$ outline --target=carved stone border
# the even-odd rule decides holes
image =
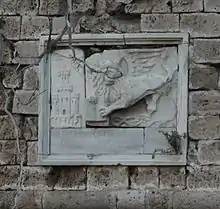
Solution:
[[[41,60],[40,69],[41,69],[40,76],[40,91],[45,93],[40,94],[39,103],[39,133],[38,156],[38,163],[41,165],[120,165],[186,165],[187,143],[187,129],[188,107],[188,53],[189,35],[186,33],[133,33],[129,34],[72,34],[72,46],[92,46],[127,45],[125,46],[134,45],[176,45],[178,48],[178,56],[179,72],[178,87],[181,86],[181,90],[178,94],[178,100],[177,131],[180,135],[184,135],[182,142],[182,154],[180,155],[156,156],[156,158],[152,159],[151,155],[105,155],[98,157],[95,159],[89,159],[84,156],[86,155],[50,155],[50,148],[51,144],[50,137],[50,116],[49,118],[50,110],[50,61],[48,61],[46,56]],[[42,53],[47,45],[48,36],[41,36],[39,52]],[[68,36],[66,35],[57,45],[57,47],[61,47],[68,46]],[[52,35],[52,39],[57,37]]]

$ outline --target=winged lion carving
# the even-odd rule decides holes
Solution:
[[[90,91],[89,96],[91,100],[95,97],[102,101],[98,111],[101,117],[107,117],[114,111],[130,107],[139,101],[145,98],[149,114],[153,113],[156,109],[157,100],[160,96],[163,87],[172,80],[174,73],[178,70],[177,55],[177,51],[175,47],[166,47],[162,48],[146,49],[113,50],[105,51],[102,53],[98,53],[91,56],[86,60],[88,64],[102,73],[91,72],[87,71],[87,78],[91,84],[92,88],[87,91]]]

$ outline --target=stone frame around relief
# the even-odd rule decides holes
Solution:
[[[51,68],[50,63],[50,54],[48,62],[46,55],[41,61],[40,66],[40,92],[44,92],[39,95],[39,126],[38,159],[38,164],[41,165],[186,165],[187,143],[187,129],[188,107],[188,53],[189,35],[185,33],[136,33],[132,34],[72,34],[72,45],[75,47],[83,46],[87,47],[92,46],[126,46],[127,47],[137,45],[149,45],[153,46],[160,45],[170,46],[176,45],[178,52],[178,65],[179,69],[178,78],[178,92],[177,105],[178,109],[177,118],[177,125],[176,129],[178,134],[182,136],[181,141],[181,153],[177,155],[166,155],[160,154],[153,157],[153,154],[142,154],[126,152],[121,154],[89,154],[65,154],[65,149],[64,152],[59,151],[59,146],[54,143],[51,132],[50,123],[50,96],[51,76],[50,72]],[[42,53],[47,45],[48,35],[40,37],[40,53]],[[65,36],[57,44],[57,48],[68,47],[69,36]],[[141,133],[135,129],[122,129],[130,135],[134,137]],[[147,140],[147,134],[143,132],[143,140]],[[55,146],[57,151],[55,155],[52,151]],[[52,36],[52,38],[56,38],[56,36]],[[107,131],[111,131],[107,127]],[[119,136],[121,133],[119,129]]]

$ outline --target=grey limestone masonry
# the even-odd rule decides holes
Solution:
[[[65,26],[65,16],[67,9],[67,0],[0,0],[0,133],[0,209],[19,209],[23,208],[36,209],[126,209],[216,209],[220,208],[220,83],[219,79],[220,65],[220,0],[71,0],[74,17],[80,17],[74,19],[73,23],[78,33],[138,33],[143,32],[170,33],[180,32],[189,33],[190,39],[189,65],[188,132],[188,141],[187,164],[183,166],[126,166],[122,165],[108,166],[37,166],[38,140],[38,111],[39,79],[39,39],[41,34],[48,34],[50,22],[52,25],[52,34],[59,34]],[[100,53],[95,47],[90,50]],[[5,108],[13,115],[13,120]],[[23,166],[19,166],[22,158]],[[15,123],[18,128],[18,133],[15,128]],[[78,18],[78,23],[74,22]]]

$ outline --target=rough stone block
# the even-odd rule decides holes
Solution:
[[[141,31],[144,32],[170,32],[179,31],[179,15],[173,14],[142,14],[141,17]]]
[[[220,151],[219,153],[220,145],[220,141],[215,141],[209,140],[211,141],[199,141],[198,148],[198,161],[203,165],[220,165]]]
[[[5,109],[5,104],[7,109],[7,110],[11,112],[12,108],[13,98],[14,94],[12,90],[6,90],[0,89],[0,115],[5,114],[6,114]],[[7,105],[6,103],[7,101]]]
[[[39,78],[38,76],[39,70],[38,66],[33,66],[29,68],[28,68],[24,71],[23,82],[23,89],[28,90],[35,90],[39,88]]]
[[[198,11],[198,12],[203,10],[203,0],[172,0],[172,11],[175,12],[194,12]]]
[[[85,190],[86,188],[86,168],[80,167],[53,167],[48,177],[48,183],[56,190]]]
[[[87,192],[83,191],[53,191],[49,192],[45,192],[43,196],[43,202],[42,200],[43,208],[54,209],[60,208],[71,209],[75,208],[79,209],[81,208],[86,209],[90,209],[107,208],[116,209],[116,196],[114,191],[113,193],[106,191]]]
[[[138,18],[130,17],[125,18],[123,17],[117,17],[112,18],[111,28],[112,26],[113,30],[115,27],[115,32],[119,32],[130,33],[140,32],[140,20],[138,16]]]
[[[145,209],[145,191],[131,190],[123,191],[121,191],[117,192],[117,209]]]
[[[65,15],[65,14],[67,10],[67,1],[59,0],[41,0],[40,3],[39,10],[39,14],[42,15]]]
[[[129,169],[130,171],[130,176],[131,188],[134,189],[144,189],[154,187],[158,187],[159,185],[159,175],[158,168],[152,167],[133,167],[135,168],[130,167]]]
[[[16,193],[15,191],[0,191],[0,208],[3,209],[12,208],[14,204],[14,200]]]
[[[38,145],[37,147],[38,143],[35,141],[33,142],[27,142],[27,165],[35,165],[37,164],[38,152]]]
[[[21,15],[32,14],[32,15],[37,13],[38,5],[38,0],[9,0],[1,0],[0,3],[0,13],[4,15]]]
[[[189,96],[189,114],[196,115],[216,115],[220,114],[220,93],[217,91],[211,90],[213,91],[201,91],[191,92]]]
[[[130,17],[125,18],[123,17],[111,17],[107,14],[106,14],[99,17],[91,16],[85,16],[81,19],[80,24],[81,30],[89,31],[95,33],[118,32],[139,32],[140,30],[140,20],[138,16],[138,18]]]
[[[173,197],[173,209],[192,209],[190,208],[197,209],[205,209],[209,208],[212,209],[216,209],[220,207],[220,193],[217,191],[181,191],[177,192],[174,192]]]
[[[180,19],[181,19],[180,23],[180,27],[181,31],[190,33],[191,37],[219,37],[220,33],[220,15],[212,13],[213,14],[205,14],[199,13],[197,14],[182,14]]]
[[[63,30],[66,24],[65,17],[54,17],[53,20],[53,29],[52,33],[55,34],[60,34]]]
[[[136,1],[131,1],[131,3],[126,5],[125,8],[125,12],[129,14],[134,14],[151,13],[163,13],[170,12],[171,10],[171,5],[168,0],[162,0],[164,1],[159,0],[149,1],[141,0],[141,1],[134,2]]]
[[[217,69],[208,65],[204,65],[194,64],[195,65],[191,65],[189,71],[190,69],[189,87],[191,89],[217,89],[218,87],[218,74]]]
[[[18,151],[17,142],[14,140],[0,140],[0,165],[11,165],[16,164],[20,162],[20,160],[18,156]],[[22,154],[22,159],[23,157],[25,163],[26,159],[26,144],[24,140],[20,140],[19,143],[19,148]]]
[[[189,141],[188,145],[188,149],[187,160],[188,164],[199,164],[198,159],[198,155],[197,157],[198,153],[198,141]]]
[[[207,12],[220,12],[220,5],[218,0],[204,0],[204,11]]]
[[[204,167],[195,166],[191,166],[193,167],[188,166],[187,168],[188,172],[187,179],[187,188],[194,189],[208,189],[206,188],[212,189],[210,188],[215,189],[219,188],[220,184],[220,174],[219,176],[220,171],[220,167],[210,167],[202,166]]]
[[[38,62],[39,51],[38,50],[39,46],[39,42],[37,41],[19,41],[15,43],[16,50],[18,54],[19,57],[16,57],[13,61],[14,63],[27,64],[36,64],[36,62]]]
[[[49,33],[49,21],[47,17],[35,16],[24,16],[23,18],[22,16],[21,34],[21,38],[24,39],[38,39],[40,36],[40,34],[45,34]]]
[[[190,116],[189,119],[189,137],[196,140],[217,139],[219,139],[220,137],[220,130],[219,128],[220,124],[220,120],[218,116]]]
[[[3,41],[3,38],[1,41],[1,51],[0,49],[1,57],[1,63],[6,64],[11,64],[13,57],[13,51],[10,46],[10,45],[7,41]]]
[[[77,0],[73,0],[72,2],[73,6],[73,12],[76,13],[87,13],[91,14],[94,13],[95,8],[94,7],[94,0],[80,0],[82,1]]]
[[[220,39],[195,39],[194,42],[194,53],[193,55],[196,63],[219,63],[220,47]]]
[[[171,209],[172,207],[172,200],[173,192],[168,190],[164,190],[160,189],[161,190],[157,189],[159,190],[147,190],[146,193],[145,202],[146,200],[146,209]]]
[[[13,122],[9,116],[7,115],[3,115],[5,116],[0,116],[0,140],[12,139],[16,139],[17,135],[16,130],[14,126]],[[20,139],[21,135],[21,128],[22,124],[21,117],[15,115],[13,116],[17,126],[18,126],[19,130],[18,131],[18,135]]]
[[[10,0],[12,1],[5,0],[1,0],[0,3],[0,13],[6,15],[15,15],[16,13],[16,8],[17,10],[16,6],[17,0]]]
[[[36,15],[38,11],[39,3],[39,1],[37,0],[17,0],[17,13],[21,15],[28,15],[28,14],[32,15]]]
[[[51,190],[53,187],[54,186],[50,184],[51,179],[50,178],[51,176],[49,175],[51,171],[51,168],[49,167],[25,167],[27,166],[23,167],[22,184],[22,189],[25,190]]]
[[[17,183],[19,175],[19,166],[2,166],[0,172],[0,189],[3,190],[13,190],[17,188]]]
[[[127,167],[88,167],[87,174],[87,189],[91,191],[92,190],[115,189],[124,189],[128,187],[128,171]]]
[[[36,209],[42,209],[42,192],[40,191],[21,191],[19,195],[18,194],[17,203],[17,208],[21,208]]]
[[[160,173],[160,188],[181,188],[181,189],[185,188],[185,168],[183,167],[161,167],[160,169],[159,167]]]
[[[38,114],[38,99],[39,95],[37,91],[33,91],[17,90],[15,93],[13,104],[13,113],[24,114],[34,114],[34,115]]]
[[[24,139],[28,141],[33,140],[37,140],[38,138],[38,117],[25,117],[24,122],[23,131],[24,129],[23,133]]]
[[[14,17],[4,17],[4,19],[5,23],[3,27],[4,31],[5,38],[6,36],[7,38],[8,39],[19,39],[20,37],[20,27],[21,17],[17,16],[12,16]]]
[[[22,70],[20,67],[19,69],[17,65],[8,65],[10,66],[3,67],[2,70],[4,70],[5,74],[5,76],[2,83],[3,83],[4,87],[7,88],[14,88],[12,89],[20,88],[22,84]]]

